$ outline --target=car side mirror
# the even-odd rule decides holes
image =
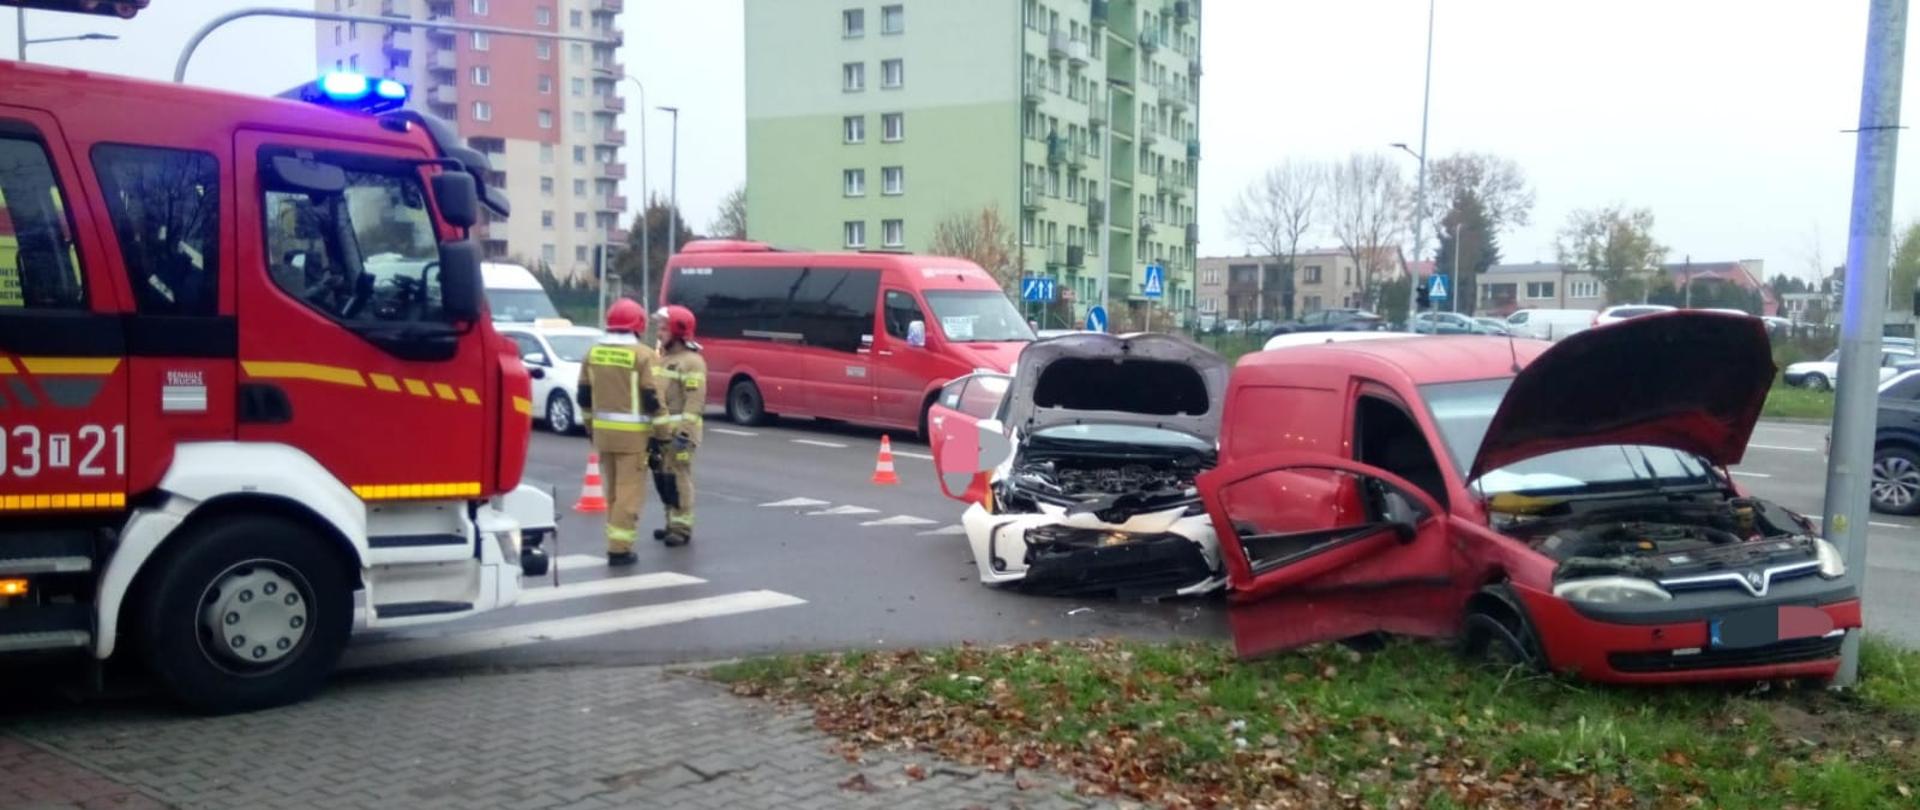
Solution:
[[[474,227],[479,221],[477,186],[472,176],[465,173],[443,172],[433,176],[430,181],[435,204],[443,220],[456,227],[466,229]]]
[[[926,323],[922,320],[914,320],[909,323],[907,333],[907,343],[914,347],[924,347],[927,341],[926,332]]]
[[[546,366],[550,365],[544,353],[531,352],[523,355],[522,359],[524,363],[530,366]]]
[[[871,334],[862,334],[860,337],[860,346],[863,348],[870,348],[874,342],[874,336]]]
[[[439,244],[439,276],[443,308],[452,319],[459,321],[477,321],[483,309],[481,270],[481,250],[477,241],[468,239]]]

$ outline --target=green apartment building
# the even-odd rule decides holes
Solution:
[[[1117,326],[1143,313],[1146,264],[1164,265],[1169,289],[1154,307],[1156,325],[1166,312],[1190,318],[1194,305],[1201,3],[1187,0],[745,0],[748,223],[753,238],[785,247],[814,250],[871,249],[926,252],[938,222],[992,208],[1019,235],[1022,274],[1053,276],[1062,297],[1072,295],[1074,318],[1099,299],[1101,274],[1108,271],[1107,305]]]

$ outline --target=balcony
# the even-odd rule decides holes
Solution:
[[[1167,80],[1158,83],[1159,97],[1160,103],[1176,111],[1185,111],[1190,108],[1192,101],[1192,90],[1185,82],[1173,80]]]
[[[1048,91],[1043,76],[1028,76],[1023,83],[1023,99],[1030,104],[1037,104],[1043,101]]]
[[[1105,27],[1108,23],[1110,11],[1110,0],[1092,0],[1091,7],[1091,24],[1097,27]]]
[[[625,163],[617,162],[599,163],[595,175],[598,179],[613,180],[624,180],[628,175],[628,170]]]
[[[1088,142],[1086,138],[1077,138],[1069,141],[1068,148],[1067,162],[1070,167],[1083,170],[1087,164],[1087,148]]]
[[[1089,53],[1089,43],[1083,40],[1073,40],[1068,43],[1067,50],[1067,58],[1072,68],[1082,68],[1088,65],[1090,60]]]
[[[604,145],[625,146],[627,142],[627,134],[621,129],[609,127],[599,131],[595,142]]]
[[[382,49],[390,57],[398,55],[410,54],[414,49],[411,33],[398,31],[388,31],[383,38]]]
[[[1089,113],[1088,117],[1091,124],[1097,126],[1106,124],[1108,116],[1107,103],[1107,96],[1100,90],[1094,87],[1086,101]]]
[[[1153,227],[1152,215],[1146,212],[1140,212],[1137,218],[1138,233],[1142,236],[1152,233]]]
[[[1059,29],[1054,29],[1049,34],[1048,41],[1049,57],[1054,59],[1066,58],[1070,42],[1066,31]]]
[[[1090,227],[1096,227],[1104,223],[1105,213],[1105,205],[1103,199],[1098,196],[1091,196],[1087,199],[1088,215],[1087,220]]]
[[[595,97],[594,111],[598,113],[611,114],[623,113],[626,109],[626,103],[623,97],[610,94]]]
[[[613,194],[615,195],[608,195],[601,199],[600,210],[619,212],[623,212],[627,209],[628,203],[628,198],[622,195]]]
[[[622,12],[624,8],[624,4],[623,0],[593,0],[590,4],[590,9],[593,14],[618,14]]]
[[[440,85],[432,88],[429,94],[429,101],[436,104],[449,105],[458,105],[458,97],[456,87],[452,85]]]
[[[1044,208],[1044,189],[1039,183],[1029,183],[1022,188],[1022,208],[1029,212],[1036,212]]]
[[[1084,246],[1073,245],[1066,248],[1066,266],[1070,268],[1077,269],[1082,268],[1086,266],[1085,257],[1086,259]]]
[[[1046,246],[1047,256],[1047,265],[1050,270],[1058,270],[1065,266],[1067,258],[1067,248],[1064,244],[1054,243]]]
[[[457,72],[457,60],[456,53],[450,49],[442,49],[433,51],[427,61],[428,71],[449,72]]]
[[[1047,147],[1047,163],[1055,165],[1061,164],[1067,161],[1069,151],[1067,140],[1057,135],[1049,135],[1046,141]]]
[[[1152,54],[1158,50],[1162,44],[1161,39],[1157,31],[1153,30],[1146,30],[1141,33],[1138,39],[1139,47],[1142,52],[1148,54]]]
[[[1197,161],[1201,158],[1199,140],[1195,139],[1187,141],[1186,150],[1187,156],[1189,161]]]
[[[1144,129],[1138,133],[1138,142],[1143,145],[1151,147],[1159,142],[1160,136],[1151,129]]]

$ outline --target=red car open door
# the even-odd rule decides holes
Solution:
[[[1387,471],[1327,454],[1277,453],[1236,461],[1199,476],[1197,483],[1217,531],[1230,585],[1229,619],[1238,654],[1248,658],[1303,645],[1378,632],[1439,636],[1452,634],[1459,620],[1461,597],[1453,583],[1445,511],[1419,488]]]
[[[980,373],[961,378],[946,385],[928,411],[928,435],[943,492],[950,498],[971,503],[985,503],[990,473],[1011,451],[1007,441],[998,431],[988,431],[993,435],[982,435],[979,423],[994,418],[1012,379],[1002,374]]]

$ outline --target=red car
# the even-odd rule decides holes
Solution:
[[[1196,481],[1219,535],[1230,586],[1230,624],[1242,656],[1376,632],[1460,638],[1466,648],[1600,681],[1654,682],[1832,676],[1844,634],[1861,626],[1861,602],[1839,554],[1802,516],[1740,492],[1725,467],[1740,460],[1774,373],[1766,333],[1758,319],[1699,313],[1656,314],[1576,334],[1555,345],[1482,336],[1416,337],[1312,345],[1250,354],[1235,368],[1226,394],[1218,466]]]

